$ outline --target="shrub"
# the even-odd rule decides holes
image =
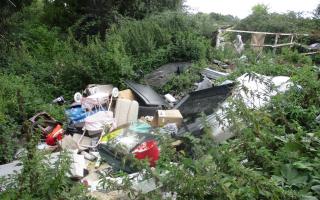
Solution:
[[[147,174],[161,183],[162,187],[146,195],[138,194],[138,198],[159,198],[163,195],[163,191],[176,195],[178,199],[290,199],[294,200],[301,199],[317,199],[320,175],[316,169],[319,167],[319,153],[317,149],[320,147],[319,136],[319,124],[315,123],[315,118],[320,112],[320,92],[316,88],[320,87],[317,75],[312,67],[304,66],[304,68],[296,68],[290,69],[292,77],[291,81],[301,86],[301,88],[294,86],[287,92],[273,97],[269,105],[259,110],[254,110],[245,106],[239,101],[230,102],[233,109],[227,111],[227,116],[233,123],[235,118],[242,121],[234,123],[232,129],[237,136],[220,144],[215,144],[212,140],[211,132],[206,132],[200,137],[195,137],[190,134],[186,134],[181,139],[185,144],[179,147],[179,151],[170,146],[171,141],[164,136],[164,140],[160,142],[161,156],[156,169]],[[265,69],[263,65],[261,71]],[[205,130],[210,130],[208,126]]]
[[[36,145],[39,141],[39,135],[35,134],[29,142],[27,148],[27,152],[22,159],[22,163],[23,167],[20,173],[7,178],[7,180],[2,180],[1,184],[1,188],[6,190],[0,194],[0,199],[71,199],[93,199],[85,194],[85,188],[79,183],[74,182],[66,175],[69,173],[70,163],[70,159],[67,152],[62,152],[54,163],[49,156],[45,157],[42,153],[36,150]]]

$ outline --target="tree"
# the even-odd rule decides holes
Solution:
[[[269,10],[268,6],[264,4],[258,4],[252,7],[252,14],[257,15],[264,15],[268,14],[268,10]]]
[[[14,13],[21,10],[24,6],[29,5],[32,3],[32,0],[4,0],[0,1],[0,34],[3,35],[7,29],[6,27],[7,25],[6,20]]]
[[[117,16],[122,16],[137,19],[141,19],[155,12],[161,12],[165,10],[177,10],[182,9],[183,0],[54,0],[56,1],[49,0],[45,0],[45,12],[44,21],[51,26],[58,26],[64,29],[71,27],[77,39],[85,40],[87,35],[94,35],[99,34],[104,39],[106,29],[114,22],[117,21]]]
[[[319,3],[316,9],[315,8],[314,15],[315,19],[320,19],[320,5]]]

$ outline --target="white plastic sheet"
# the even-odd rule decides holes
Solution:
[[[274,96],[280,92],[285,92],[294,84],[288,80],[290,80],[290,78],[286,76],[278,76],[274,77],[266,76],[254,73],[250,75],[246,73],[236,79],[240,83],[234,91],[233,97],[243,101],[247,107],[252,108],[260,108],[266,105],[270,100],[272,96]]]
[[[234,42],[234,46],[238,54],[241,54],[243,52],[244,48],[244,44],[242,40],[241,35],[237,35],[236,38],[236,40]]]
[[[113,125],[114,123],[113,112],[109,111],[100,111],[96,113],[85,118],[85,122],[84,129],[88,131],[102,131],[106,125],[110,124]]]
[[[261,108],[270,102],[272,96],[274,96],[279,93],[284,92],[290,89],[293,84],[288,76],[278,76],[274,77],[266,76],[254,73],[250,75],[246,73],[236,79],[239,83],[233,92],[230,98],[235,99],[241,100],[248,108],[257,109]],[[225,140],[233,136],[234,134],[230,128],[230,124],[226,116],[225,110],[230,109],[230,104],[226,100],[220,107],[216,112],[208,116],[207,120],[210,125],[213,137],[216,142],[220,142]]]

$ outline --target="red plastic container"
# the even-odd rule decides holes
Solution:
[[[62,140],[62,135],[64,131],[62,128],[63,127],[60,124],[56,125],[56,126],[51,133],[47,135],[46,139],[46,143],[51,146],[52,146],[56,145],[56,141],[58,140]]]
[[[140,160],[144,159],[148,159],[149,161],[150,166],[153,167],[156,165],[156,162],[159,158],[160,151],[155,140],[150,140],[145,142],[144,142],[132,151],[136,158]]]

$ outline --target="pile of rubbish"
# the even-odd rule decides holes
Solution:
[[[231,126],[225,118],[224,110],[229,106],[228,99],[242,99],[249,108],[259,109],[270,101],[270,97],[275,95],[279,92],[284,92],[293,85],[288,77],[268,77],[254,73],[255,78],[248,74],[241,75],[236,81],[226,81],[217,86],[213,86],[212,80],[221,77],[225,77],[229,74],[205,68],[202,73],[204,77],[203,81],[197,84],[197,89],[179,100],[170,94],[160,95],[148,85],[143,85],[130,81],[126,81],[127,89],[120,91],[112,85],[89,85],[81,92],[75,93],[73,101],[65,111],[68,122],[64,125],[45,112],[38,113],[29,120],[35,128],[41,131],[42,139],[37,148],[51,151],[53,156],[58,156],[61,149],[70,152],[72,163],[69,176],[86,184],[91,191],[101,190],[100,176],[103,175],[117,182],[121,182],[121,178],[112,178],[112,172],[124,171],[128,173],[134,188],[139,192],[146,193],[159,187],[153,179],[144,179],[144,172],[140,172],[131,164],[135,158],[139,160],[146,159],[150,167],[155,167],[161,155],[161,146],[159,138],[163,134],[178,141],[187,133],[191,133],[197,136],[202,134],[204,127],[202,113],[206,114],[206,119],[211,128],[214,141],[220,142],[234,136],[229,127]],[[15,170],[20,171],[22,166],[17,166],[16,162],[0,166],[0,176],[6,176]],[[60,105],[67,103],[62,96],[52,102]],[[222,123],[216,119],[217,115],[224,123]],[[270,88],[268,84],[275,86]]]

